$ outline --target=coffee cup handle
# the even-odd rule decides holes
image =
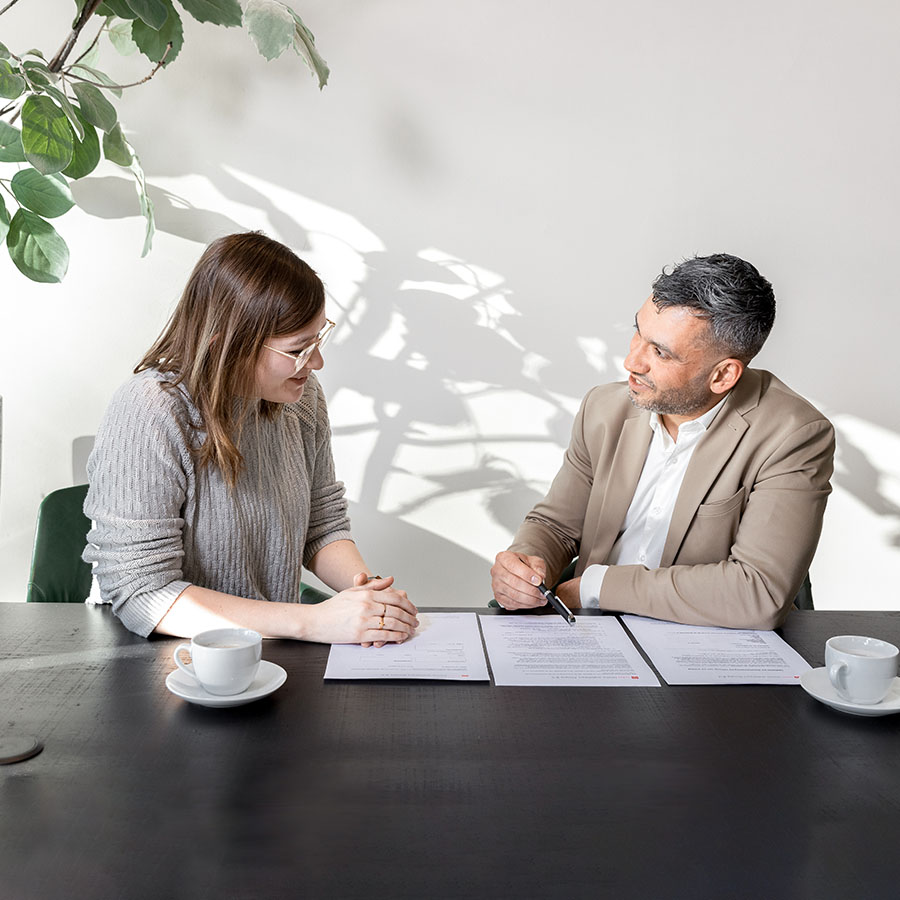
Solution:
[[[185,664],[180,657],[181,651],[186,650],[189,654],[191,650],[191,645],[188,643],[183,643],[176,647],[173,656],[175,662],[179,669],[180,669],[190,676],[194,681],[198,681],[197,677],[192,665]]]
[[[850,699],[843,677],[849,668],[848,664],[844,661],[839,661],[831,665],[828,671],[829,679],[832,685],[839,696],[846,700]]]

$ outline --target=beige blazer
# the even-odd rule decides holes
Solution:
[[[651,570],[639,565],[612,566],[607,570],[600,595],[601,608],[687,623],[765,629],[777,627],[786,617],[812,561],[819,538],[833,469],[834,435],[830,421],[768,371],[747,369],[694,451],[675,505],[659,569]],[[510,549],[542,557],[547,563],[549,584],[577,554],[576,577],[590,564],[605,563],[620,532],[643,467],[652,433],[648,412],[634,408],[623,383],[593,387],[581,404],[562,466],[545,498],[527,515]]]

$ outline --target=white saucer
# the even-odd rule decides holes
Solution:
[[[835,709],[850,714],[870,717],[887,715],[900,712],[900,678],[895,678],[884,700],[876,704],[860,704],[845,700],[839,697],[829,679],[826,666],[805,671],[801,676],[800,683],[804,690],[814,698]]]
[[[166,677],[166,686],[170,692],[191,703],[209,707],[229,707],[245,704],[271,694],[283,684],[287,677],[286,671],[278,665],[262,659],[255,679],[246,690],[238,694],[223,696],[213,695],[201,688],[198,683],[177,668]]]

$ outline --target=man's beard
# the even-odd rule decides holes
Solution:
[[[629,389],[629,396],[632,403],[635,407],[653,412],[662,415],[691,415],[705,410],[709,404],[710,398],[710,392],[708,386],[708,375],[702,375],[682,387],[669,389],[658,392],[653,397],[641,398]],[[654,389],[654,385],[647,385]]]

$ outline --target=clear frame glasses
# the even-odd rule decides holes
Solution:
[[[310,344],[298,351],[293,352],[283,351],[267,345],[263,345],[265,348],[284,356],[294,361],[295,366],[294,373],[296,375],[306,363],[317,348],[321,349],[326,342],[335,327],[335,323],[326,317],[326,323]]]

